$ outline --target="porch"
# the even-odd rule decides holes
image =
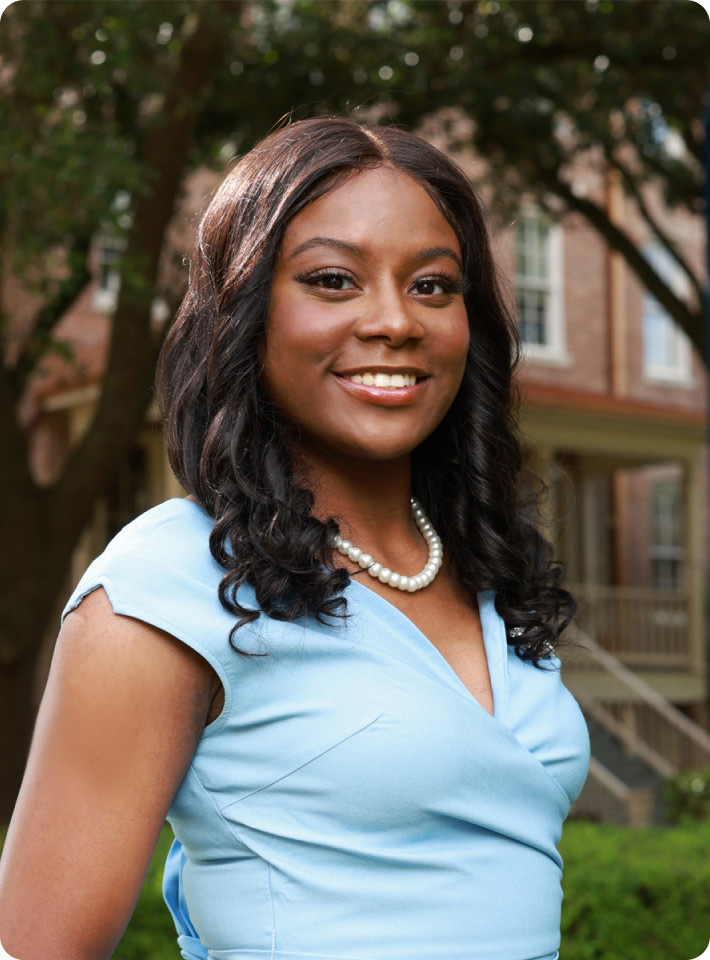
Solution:
[[[692,708],[707,700],[707,654],[705,632],[707,588],[705,477],[705,433],[702,418],[693,419],[604,398],[583,398],[577,407],[544,401],[538,396],[524,409],[523,428],[527,465],[546,482],[550,496],[541,520],[555,547],[555,556],[566,564],[566,581],[578,600],[577,631],[591,639],[671,702]],[[657,485],[676,492],[668,516],[655,517],[652,493]],[[614,688],[609,676],[585,669],[584,688],[596,696]]]

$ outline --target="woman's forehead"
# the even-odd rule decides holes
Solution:
[[[424,186],[412,176],[395,168],[385,166],[354,173],[309,204],[290,221],[284,234],[281,253],[287,257],[315,245],[314,240],[321,237],[358,245],[377,246],[384,242],[401,245],[420,244],[427,246],[449,245],[460,255],[460,247],[454,230]]]

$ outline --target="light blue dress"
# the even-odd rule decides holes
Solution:
[[[163,888],[185,960],[527,960],[555,960],[560,941],[561,859],[556,848],[569,807],[584,786],[590,743],[581,711],[561,681],[556,659],[540,670],[516,657],[489,592],[477,597],[494,698],[494,717],[477,702],[436,647],[394,606],[354,579],[346,589],[350,617],[345,624],[283,623],[264,617],[236,633],[238,646],[265,657],[241,657],[228,644],[233,617],[220,605],[216,591],[223,572],[209,553],[210,518],[192,501],[174,498],[150,510],[125,527],[89,567],[66,605],[63,616],[100,584],[105,588],[115,612],[144,620],[181,639],[211,663],[224,685],[225,709],[206,729],[167,815],[177,839],[167,861]],[[252,589],[242,588],[240,602],[255,605]]]

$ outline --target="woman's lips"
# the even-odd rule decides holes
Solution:
[[[417,378],[416,384],[397,387],[379,387],[373,384],[357,383],[338,374],[333,374],[336,380],[342,388],[352,395],[366,401],[385,406],[399,406],[411,404],[425,389],[429,379],[428,377]]]

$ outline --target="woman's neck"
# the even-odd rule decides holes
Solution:
[[[426,547],[412,517],[410,501],[411,493],[411,460],[409,456],[394,461],[360,460],[338,460],[310,452],[302,457],[300,470],[308,487],[313,491],[315,498],[313,513],[322,520],[332,516],[339,520],[341,535],[381,561],[394,564],[413,555],[426,559]]]

